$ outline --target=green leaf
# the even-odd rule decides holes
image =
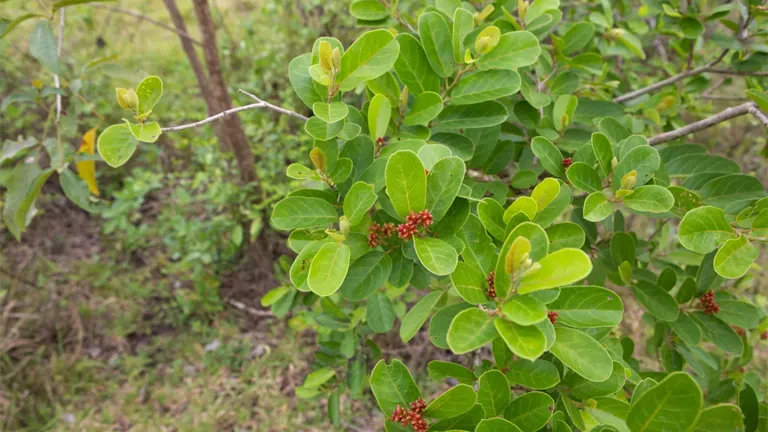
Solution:
[[[586,236],[584,230],[577,224],[570,222],[564,222],[550,226],[546,229],[546,233],[549,239],[550,244],[549,249],[551,253],[561,249],[568,248],[580,248],[584,245]]]
[[[596,405],[593,409],[587,405],[585,414],[589,415],[602,424],[605,429],[593,428],[591,432],[630,432],[625,421],[630,406],[627,402],[608,397],[594,398]]]
[[[744,345],[742,340],[736,332],[727,324],[718,318],[700,311],[696,311],[692,316],[700,326],[705,336],[719,348],[726,352],[738,356],[742,356],[744,349]]]
[[[466,169],[464,162],[457,157],[448,157],[440,159],[436,162],[427,176],[426,206],[430,211],[432,215],[434,224],[440,222],[447,213],[454,202],[463,180]]]
[[[395,319],[395,313],[390,300],[383,293],[377,293],[370,297],[367,307],[366,314],[366,320],[370,328],[376,333],[387,333],[393,328]]]
[[[506,69],[513,70],[534,64],[540,55],[541,51],[537,38],[531,33],[527,31],[514,31],[503,34],[500,39],[499,43],[493,50],[479,58],[476,63],[480,70],[497,69]]]
[[[452,41],[452,46],[455,63],[463,63],[465,52],[464,40],[469,33],[471,33],[474,27],[474,18],[471,12],[462,8],[458,8],[453,14]]]
[[[436,291],[428,294],[420,299],[408,312],[402,319],[399,334],[403,342],[407,342],[413,338],[426,321],[434,308],[441,299],[443,295],[443,291]]]
[[[451,30],[445,20],[439,13],[433,12],[428,12],[420,15],[418,21],[418,29],[426,57],[432,69],[440,77],[448,77],[453,75],[456,67],[456,63],[453,54],[451,35]]]
[[[44,185],[56,169],[50,168],[42,171],[36,162],[32,163],[21,162],[14,167],[6,184],[7,190],[4,201],[3,210],[3,219],[7,227],[19,242],[21,238],[21,233],[25,231],[26,227],[37,212],[34,207],[34,203]]]
[[[367,32],[357,39],[346,51],[341,58],[341,67],[336,79],[341,91],[348,91],[353,89],[362,82],[377,78],[391,69],[399,55],[400,47],[391,32],[382,29]]]
[[[416,154],[410,151],[396,151],[389,159],[386,165],[385,174],[386,190],[394,208],[399,216],[404,218],[412,212],[418,212],[424,209],[426,205],[426,176],[423,165]]]
[[[417,95],[427,91],[436,92],[440,92],[440,79],[432,69],[420,42],[413,36],[406,33],[402,33],[397,36],[397,40],[400,45],[400,53],[394,65],[395,70],[402,83],[407,86],[411,94]]]
[[[737,431],[744,427],[744,422],[741,410],[736,405],[728,404],[720,404],[708,407],[702,410],[696,422],[693,432],[709,432],[732,431]]]
[[[448,331],[447,342],[451,350],[456,354],[463,354],[477,349],[489,343],[497,337],[497,332],[493,322],[493,318],[488,313],[476,308],[471,308],[459,312],[451,323]]]
[[[133,124],[126,120],[124,120],[129,127],[133,135],[138,141],[150,143],[154,143],[158,139],[162,132],[158,122],[148,122],[137,124]]]
[[[698,345],[701,341],[702,337],[702,332],[699,326],[686,312],[680,312],[678,316],[677,320],[668,323],[670,327],[681,340],[687,344],[694,346]]]
[[[424,412],[425,416],[441,419],[452,418],[460,415],[470,410],[474,405],[477,399],[477,395],[471,386],[464,384],[459,384],[448,390],[433,400],[427,407]]]
[[[716,272],[721,276],[728,279],[735,279],[744,276],[752,265],[759,255],[758,249],[753,245],[749,241],[745,236],[741,235],[738,238],[726,240],[715,256],[714,261],[714,267]]]
[[[503,415],[504,410],[509,403],[511,398],[511,394],[509,385],[503,373],[497,370],[490,370],[481,375],[478,381],[477,402],[483,406],[487,417],[494,417]]]
[[[552,388],[560,382],[560,376],[557,368],[550,362],[543,360],[539,360],[531,361],[523,359],[519,359],[512,362],[509,366],[506,377],[510,385],[518,384],[536,390],[542,390]]]
[[[614,394],[621,390],[626,381],[625,370],[624,366],[618,362],[613,362],[613,366],[611,375],[609,379],[599,382],[590,381],[574,373],[569,373],[562,382],[570,391],[569,396],[576,399],[583,400],[591,399],[602,396],[606,396]]]
[[[39,14],[33,13],[26,13],[15,18],[9,22],[7,24],[4,28],[0,26],[0,39],[4,38],[8,34],[16,27],[23,22],[29,19],[34,18],[47,18],[44,16]]]
[[[534,219],[538,210],[538,206],[537,201],[530,197],[520,196],[504,211],[503,218],[504,223],[508,223],[516,213],[522,212],[528,217],[529,221]],[[553,200],[559,192],[559,184],[556,184],[557,192],[550,196],[537,196],[542,202],[550,201],[550,197]],[[541,193],[542,189],[538,192]]]
[[[443,103],[442,99],[438,93],[429,91],[425,91],[415,96],[415,101],[408,111],[403,121],[404,125],[419,125],[428,126],[429,122],[439,115],[443,108]]]
[[[662,213],[668,211],[674,206],[675,199],[671,192],[666,187],[655,185],[647,185],[636,188],[631,195],[624,197],[623,203],[632,210],[643,212]]]
[[[657,150],[649,146],[640,146],[635,148],[625,155],[619,162],[613,174],[613,191],[619,189],[623,177],[631,171],[636,171],[637,175],[636,187],[646,184],[656,172],[659,169],[661,160]]]
[[[361,181],[353,184],[346,196],[343,204],[344,214],[351,225],[356,225],[360,223],[367,212],[375,203],[377,199],[377,195],[374,191],[373,185]]]
[[[700,194],[703,199],[705,204],[721,208],[728,214],[736,214],[750,205],[753,201],[765,197],[766,193],[763,185],[758,179],[750,175],[736,174],[732,174],[713,179],[707,183],[700,189]]]
[[[97,146],[99,154],[109,166],[116,168],[126,163],[134,153],[138,145],[138,141],[127,124],[116,124],[110,126],[101,133],[98,139]]]
[[[491,238],[487,233],[482,223],[478,217],[470,214],[458,235],[467,246],[462,252],[462,258],[469,263],[487,273],[491,271],[496,262],[496,247],[493,243]]]
[[[464,76],[456,87],[451,91],[450,98],[451,104],[456,105],[468,105],[497,99],[512,95],[518,92],[520,88],[521,82],[520,76],[517,72],[508,70],[490,70],[488,71],[482,71]]]
[[[507,420],[500,418],[489,418],[481,421],[476,427],[475,432],[522,432],[517,426]]]
[[[600,177],[595,169],[583,162],[574,162],[568,169],[566,173],[568,180],[573,186],[582,191],[590,193],[602,191],[602,183]]]
[[[458,256],[456,250],[448,243],[440,239],[427,237],[414,237],[414,243],[417,255],[420,261],[428,271],[436,275],[442,276],[451,274],[456,269],[458,261]]]
[[[560,178],[566,178],[566,174],[563,165],[563,155],[557,147],[544,137],[539,136],[532,139],[531,144],[531,149],[536,156],[540,161],[545,170],[554,176]],[[542,210],[545,206],[540,206]]]
[[[739,393],[738,398],[738,402],[740,409],[743,414],[746,431],[762,432],[765,430],[766,410],[768,407],[765,403],[760,404],[758,394],[750,382],[747,382],[743,389]]]
[[[307,280],[309,288],[318,296],[325,297],[335,293],[342,285],[349,269],[351,251],[349,246],[345,244],[338,244],[334,242],[323,245],[313,259],[310,266]]]
[[[749,99],[756,103],[762,111],[768,111],[768,97],[765,93],[755,89],[747,89],[746,93]]]
[[[524,294],[536,291],[564,286],[578,281],[588,276],[592,269],[592,264],[588,256],[582,251],[578,249],[568,248],[564,248],[550,254],[537,262],[541,267],[537,270],[531,272],[527,272],[522,276],[518,293]]]
[[[703,25],[695,18],[688,16],[686,16],[679,21],[680,28],[685,38],[690,39],[696,39],[703,33],[704,29]]]
[[[529,360],[534,360],[543,354],[546,349],[547,342],[544,334],[536,325],[526,326],[522,326],[498,317],[495,321],[496,330],[513,353],[519,357]]]
[[[645,53],[642,47],[642,42],[637,36],[630,32],[624,29],[620,29],[623,30],[618,34],[617,39],[626,47],[633,53],[643,60],[646,58]]]
[[[553,122],[556,130],[561,132],[568,127],[569,124],[573,121],[576,110],[578,106],[578,97],[571,95],[562,95],[557,98],[553,108]]]
[[[391,104],[388,98],[381,94],[376,94],[370,102],[368,110],[368,126],[371,137],[375,140],[385,136],[390,120],[392,109]]]
[[[50,21],[42,19],[38,21],[29,39],[29,46],[30,54],[42,64],[46,68],[55,74],[60,74],[60,64],[56,49],[57,43],[51,27]],[[9,27],[13,25],[13,23]]]
[[[435,360],[428,363],[428,373],[430,378],[436,382],[440,382],[447,378],[454,378],[462,384],[473,385],[477,378],[471,370],[461,365],[456,363]]]
[[[361,257],[357,259],[352,263],[340,289],[343,296],[354,301],[359,301],[365,299],[373,293],[379,288],[384,286],[390,275],[392,270],[392,261],[390,257],[383,252],[375,250],[371,250]]]
[[[524,432],[535,432],[544,427],[549,420],[554,409],[554,401],[548,394],[541,392],[535,391],[526,393],[512,400],[504,412],[504,418],[511,422]]]
[[[458,313],[464,310],[472,307],[470,304],[462,302],[441,309],[435,313],[431,320],[429,325],[430,341],[436,346],[443,349],[449,349],[447,341],[447,336],[450,325],[453,320]]]
[[[545,231],[537,224],[529,222],[525,222],[520,224],[513,230],[508,235],[498,255],[495,270],[495,286],[497,293],[500,297],[505,297],[508,289],[512,286],[512,281],[511,276],[506,271],[506,257],[512,245],[518,237],[524,237],[528,239],[531,245],[530,257],[534,262],[543,258],[548,252],[549,242]],[[525,294],[521,290],[519,294]]]
[[[478,203],[477,208],[478,216],[490,234],[500,240],[505,239],[505,226],[503,218],[504,210],[498,202],[490,198],[485,198]]]
[[[379,406],[387,418],[391,415],[397,405],[404,407],[409,407],[410,403],[421,397],[420,392],[406,366],[399,360],[394,359],[389,366],[384,360],[380,360],[373,369],[370,379],[371,389],[376,399]]]
[[[595,30],[593,24],[586,22],[578,22],[569,28],[564,37],[565,45],[562,50],[563,54],[568,55],[580,50],[584,48],[593,38]]]
[[[315,103],[323,103],[323,98],[315,91],[314,82],[309,73],[309,68],[312,64],[312,53],[306,53],[292,59],[289,65],[289,69],[288,76],[293,89],[304,104],[308,107],[313,107]]]
[[[621,297],[612,291],[598,286],[574,286],[561,289],[558,298],[548,305],[549,309],[559,313],[557,321],[568,326],[578,328],[611,327],[618,325],[621,321],[624,309]]]
[[[68,198],[80,208],[90,213],[100,213],[102,208],[89,200],[90,192],[88,185],[85,181],[70,170],[65,169],[59,173],[59,183],[63,191]]]
[[[327,382],[336,375],[336,371],[330,368],[325,367],[316,370],[308,374],[302,386],[306,388],[315,388],[319,387]]]
[[[715,314],[718,318],[732,325],[747,329],[752,329],[758,327],[762,318],[762,312],[758,307],[748,302],[737,300],[718,300],[718,304],[720,308],[719,312]]]
[[[536,299],[530,296],[512,296],[502,307],[502,311],[507,318],[513,322],[522,326],[527,326],[532,325],[547,319],[547,305]]]
[[[498,125],[506,121],[509,114],[504,106],[500,103],[496,101],[489,101],[470,105],[450,105],[442,110],[437,119],[441,127],[447,129],[459,129],[484,128]]]
[[[551,178],[546,178],[534,188],[531,194],[531,198],[537,203],[537,212],[541,212],[545,209],[559,197],[561,190],[560,182]]]
[[[591,137],[593,151],[604,176],[608,176],[612,170],[612,161],[614,157],[613,150],[611,143],[607,136],[601,133],[593,133]]]
[[[706,254],[716,249],[720,243],[730,239],[736,238],[736,234],[728,222],[722,209],[711,206],[704,206],[692,210],[685,215],[680,223],[678,230],[678,237],[681,245],[690,250],[702,254]]]
[[[321,102],[315,102],[312,106],[313,113],[322,120],[328,123],[336,123],[346,118],[349,112],[347,105],[342,102],[333,102],[329,104]]]
[[[382,20],[388,18],[390,15],[389,11],[385,5],[377,0],[354,0],[349,7],[349,11],[351,15],[360,20],[373,21]]]
[[[327,123],[320,118],[315,116],[313,116],[306,121],[304,129],[307,134],[316,139],[322,141],[328,141],[338,136],[342,130],[344,125],[343,120],[335,123]]]
[[[642,280],[632,287],[633,292],[637,300],[655,317],[663,321],[671,322],[677,320],[679,312],[679,307],[674,297],[665,290],[656,284]]]
[[[701,390],[692,377],[683,372],[676,372],[669,375],[657,385],[644,393],[637,401],[632,403],[626,422],[632,432],[653,432],[662,430],[672,432],[683,432],[689,430],[695,423],[703,404]]]
[[[337,221],[338,217],[336,208],[331,204],[321,198],[290,196],[277,203],[272,213],[271,221],[275,228],[282,230],[288,230],[306,228],[316,228],[325,227]]]
[[[158,76],[150,76],[143,79],[136,88],[136,93],[139,100],[139,114],[143,114],[150,113],[163,94],[163,82]]]
[[[613,207],[602,192],[598,191],[599,192],[594,192],[588,195],[584,203],[583,212],[583,216],[587,221],[598,222],[610,216],[613,212]]]
[[[610,378],[613,368],[613,362],[610,356],[603,346],[588,335],[578,330],[565,327],[555,327],[556,339],[550,350],[559,360],[573,371],[588,380],[596,382],[601,382]]]
[[[455,270],[450,276],[452,283],[461,297],[467,302],[471,304],[483,304],[488,302],[486,282],[486,278],[484,274],[479,271],[473,266],[465,262],[459,262]]]

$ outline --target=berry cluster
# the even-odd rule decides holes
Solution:
[[[369,227],[368,243],[370,248],[374,248],[379,245],[380,245],[383,239],[387,238],[393,235],[395,231],[395,225],[392,223],[386,223],[382,226],[375,222]]]
[[[487,280],[489,287],[488,291],[488,295],[491,299],[495,299],[497,296],[495,288],[495,271],[491,271],[488,276]]]
[[[768,330],[764,330],[760,335],[760,339],[763,340],[768,340]]]
[[[391,420],[394,422],[398,422],[403,426],[411,425],[411,426],[415,432],[426,432],[428,427],[427,421],[422,418],[421,414],[426,408],[426,403],[420,398],[415,401],[410,403],[410,410],[405,410],[398,404],[392,414]]]
[[[744,329],[740,327],[732,326],[732,327],[736,333],[740,336],[744,336],[745,335],[745,331]]]
[[[553,325],[554,324],[555,324],[559,315],[559,313],[554,311],[548,311],[547,313],[547,317]]]
[[[699,298],[700,304],[703,308],[705,313],[710,314],[715,314],[719,312],[720,308],[715,301],[714,294],[713,290],[709,290]]]
[[[571,157],[567,157],[562,160],[562,164],[565,169],[569,168],[572,164],[573,163],[573,159]]]
[[[433,218],[431,214],[428,210],[424,210],[417,213],[411,212],[406,218],[406,222],[397,226],[397,231],[400,238],[407,241],[413,237],[418,231],[419,227],[427,227],[431,225],[433,221]]]

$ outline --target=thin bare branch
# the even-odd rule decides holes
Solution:
[[[681,128],[655,136],[649,139],[649,145],[655,145],[674,140],[711,127],[715,125],[733,118],[747,114],[752,114],[762,122],[768,128],[768,118],[756,106],[753,102],[748,102],[743,104],[725,109],[719,113],[707,118],[690,124]]]
[[[140,20],[144,20],[174,33],[182,37],[199,46],[203,44],[187,33],[176,29],[173,27],[151,18],[150,17],[139,12],[115,6],[92,4],[91,7],[107,10],[131,16]]]
[[[650,85],[646,87],[624,94],[613,99],[613,102],[622,103],[631,100],[669,85],[673,84],[689,77],[710,71],[712,67],[718,64],[725,56],[728,52],[728,50],[724,50],[718,58],[700,67],[686,71]]]
[[[706,72],[710,73],[727,75],[744,76],[768,76],[768,72],[764,71],[757,71],[753,72],[739,71],[723,69],[710,69]]]
[[[63,43],[63,37],[65,26],[65,9],[61,8],[59,14],[59,26],[57,38],[57,49],[56,47],[57,58],[60,59],[61,58]],[[56,96],[56,123],[58,124],[60,119],[62,108],[62,98],[61,94],[57,93]],[[54,82],[55,88],[60,89],[60,80],[58,74],[54,74]]]
[[[245,94],[258,102],[256,103],[230,109],[196,122],[183,125],[162,128],[162,132],[170,132],[182,130],[201,126],[223,118],[236,113],[249,110],[256,109],[266,108],[301,120],[305,122],[308,118],[300,114],[264,101],[252,94],[240,89],[239,92]]]

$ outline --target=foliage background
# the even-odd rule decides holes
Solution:
[[[47,185],[39,205],[41,212],[20,244],[4,231],[0,237],[0,430],[230,430],[328,430],[324,408],[295,398],[293,391],[307,373],[313,336],[299,320],[277,320],[249,312],[261,293],[237,263],[243,260],[238,231],[243,221],[255,232],[262,228],[260,209],[240,206],[244,192],[234,181],[232,158],[221,153],[210,128],[163,136],[156,146],[146,146],[130,163],[117,170],[99,169],[99,183],[111,206],[103,215],[87,215],[66,199],[56,185]],[[117,59],[93,69],[83,81],[79,128],[105,126],[119,121],[122,114],[111,99],[111,88],[133,86],[146,74],[164,77],[165,92],[158,120],[168,125],[205,117],[205,106],[197,97],[197,86],[176,36],[149,23],[101,9],[82,7],[69,9],[63,56],[76,68],[96,58],[117,55]],[[287,62],[307,49],[317,37],[333,35],[348,46],[358,33],[344,0],[214,0],[214,17],[220,25],[219,41],[226,78],[232,89],[243,88],[290,109],[304,109],[287,82]],[[268,206],[294,187],[283,174],[287,164],[304,159],[310,144],[296,120],[270,112],[250,111],[240,116],[258,159],[258,171],[263,181]],[[764,131],[741,118],[697,135],[693,141],[706,145],[712,153],[738,160],[744,172],[765,179]],[[0,100],[37,79],[49,84],[52,78],[27,53],[26,27],[0,42]],[[0,113],[0,141],[35,134],[47,115],[46,110],[13,104]],[[412,371],[424,371],[425,359],[450,358],[419,335],[407,351],[395,337],[381,342],[386,352],[406,359]],[[347,430],[378,430],[379,415],[370,401],[343,416]],[[621,328],[637,341],[643,341],[642,310],[625,295],[625,318]],[[121,5],[166,23],[166,10],[155,0],[122,1]],[[18,15],[37,7],[33,2],[13,0],[2,3],[3,12]],[[277,271],[284,271],[282,237],[271,233]],[[764,375],[768,370],[764,346],[755,369]],[[708,100],[713,111],[732,105],[730,101]],[[195,21],[188,2],[178,2],[186,18]],[[745,281],[757,290],[764,271]],[[648,228],[637,222],[631,226],[638,232]],[[190,33],[199,38],[195,25],[189,24]],[[728,91],[744,94],[735,83]],[[765,307],[768,298],[759,295],[760,306]]]

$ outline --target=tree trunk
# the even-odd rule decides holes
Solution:
[[[221,68],[216,39],[215,27],[207,0],[194,0],[193,2],[202,36],[203,53],[208,72],[212,97],[217,100],[222,111],[232,108],[232,101],[227,91]],[[244,184],[258,182],[254,161],[254,156],[244,132],[238,116],[226,116],[221,121],[226,131],[228,139],[236,158],[240,171],[240,176]]]
[[[188,38],[180,37],[181,44],[190,65],[196,77],[201,94],[206,104],[208,117],[223,111],[219,105],[218,100],[214,99],[210,90],[210,84],[193,44]],[[176,29],[183,34],[188,34],[184,20],[177,7],[174,0],[163,0]],[[222,123],[216,122],[212,126],[223,150],[227,151],[231,151],[232,147],[226,134]]]

